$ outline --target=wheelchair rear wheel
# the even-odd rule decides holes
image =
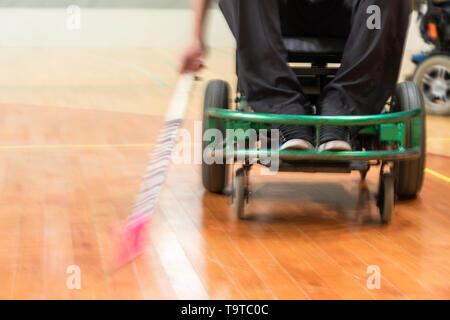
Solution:
[[[410,120],[406,123],[405,132],[405,148],[420,147],[421,153],[419,159],[399,161],[394,164],[394,170],[396,181],[396,194],[401,198],[415,198],[421,189],[423,184],[426,155],[426,124],[425,120],[426,114],[424,108],[423,98],[419,89],[413,82],[402,82],[397,87],[396,94],[393,101],[393,112],[398,112],[407,111],[418,108],[423,109],[421,118]]]
[[[211,128],[213,129],[217,129],[222,132],[223,139],[225,139],[226,129],[226,125],[224,120],[214,119],[212,128],[210,125],[210,119],[208,115],[209,109],[216,108],[229,109],[229,86],[227,82],[219,80],[214,80],[208,83],[205,95],[203,115],[202,136],[202,148],[203,153],[210,143],[210,141],[203,141],[203,136],[206,131]],[[211,164],[206,164],[202,154],[202,180],[204,188],[207,190],[214,193],[221,193],[226,185],[227,167],[226,163],[220,164],[215,163]]]

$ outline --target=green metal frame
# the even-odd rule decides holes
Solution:
[[[394,113],[385,113],[377,115],[357,116],[310,116],[267,114],[211,108],[208,112],[209,120],[208,124],[209,128],[218,128],[217,121],[225,121],[226,129],[241,130],[256,129],[267,129],[269,124],[299,125],[316,127],[316,149],[312,151],[302,151],[290,150],[276,151],[281,160],[307,160],[330,161],[374,160],[389,161],[415,159],[420,157],[421,119],[423,111],[419,108],[409,111]],[[323,126],[361,126],[366,127],[359,132],[363,135],[378,135],[379,141],[386,145],[385,150],[340,152],[322,152],[318,151],[320,131]],[[266,150],[234,149],[234,144],[224,148],[224,154],[232,155],[236,158],[243,157],[259,158],[263,156],[270,156],[270,151]],[[407,121],[412,121],[413,127],[412,146],[405,149],[406,129]]]

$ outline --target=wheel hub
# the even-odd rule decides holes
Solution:
[[[431,85],[431,90],[434,95],[438,97],[442,97],[442,96],[446,95],[448,89],[446,83],[441,79],[437,79],[433,81]]]
[[[425,99],[427,99],[429,103],[434,104],[445,104],[449,102],[450,96],[450,71],[444,66],[435,66],[424,74],[422,81],[422,89],[424,93]]]

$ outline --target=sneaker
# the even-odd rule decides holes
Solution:
[[[301,150],[303,151],[314,150],[314,146],[308,141],[303,139],[292,139],[285,142],[281,145],[280,150]]]
[[[353,151],[350,142],[349,144],[350,138],[350,130],[346,127],[333,127],[329,126],[322,128],[321,133],[319,151],[331,151],[335,152],[344,151]]]
[[[281,143],[280,150],[289,150],[287,149],[296,150],[313,150],[314,148],[312,143],[313,139],[312,128],[305,126],[281,125],[280,128],[280,133]]]

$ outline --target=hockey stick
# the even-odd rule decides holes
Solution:
[[[163,128],[158,138],[157,143],[145,172],[142,183],[131,213],[124,224],[122,224],[118,231],[114,232],[114,250],[117,250],[113,261],[114,267],[119,267],[129,262],[144,252],[147,241],[147,230],[157,202],[170,163],[172,151],[176,143],[178,136],[179,128],[182,122],[189,99],[194,80],[194,75],[188,74],[184,74],[179,80],[168,110]]]

